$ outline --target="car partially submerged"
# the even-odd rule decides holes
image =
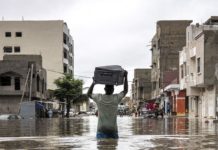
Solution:
[[[18,120],[23,118],[19,115],[17,114],[1,114],[0,116],[0,120]]]

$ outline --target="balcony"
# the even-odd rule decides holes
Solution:
[[[191,87],[195,87],[197,85],[196,76],[195,74],[191,74],[189,82],[189,84]]]
[[[196,47],[193,47],[193,48],[189,50],[190,59],[191,58],[197,57],[196,56]]]
[[[63,63],[68,64],[68,59],[64,58],[63,61]]]

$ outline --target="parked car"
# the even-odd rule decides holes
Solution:
[[[0,116],[0,120],[16,120],[21,119],[23,118],[19,115],[15,114],[1,114]]]

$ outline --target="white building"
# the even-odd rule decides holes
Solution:
[[[186,96],[188,96],[189,104],[189,116],[192,117],[213,118],[217,117],[218,107],[218,81],[216,77],[218,70],[216,67],[218,64],[218,17],[212,17],[202,25],[197,24],[195,25],[191,25],[187,28],[186,35],[187,33],[186,45],[180,53],[180,59],[179,63],[180,67],[180,90],[186,90]]]
[[[0,38],[1,36],[0,45],[0,60],[2,60],[4,55],[17,54],[17,55],[22,54],[36,54],[42,56],[43,68],[47,69],[47,89],[55,89],[54,80],[60,77],[65,73],[69,73],[73,75],[74,69],[74,58],[73,41],[66,23],[61,20],[53,20],[51,21],[0,21]]]

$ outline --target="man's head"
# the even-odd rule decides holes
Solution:
[[[105,89],[104,87],[106,95],[110,95],[113,94],[114,90],[114,85],[105,85]]]

